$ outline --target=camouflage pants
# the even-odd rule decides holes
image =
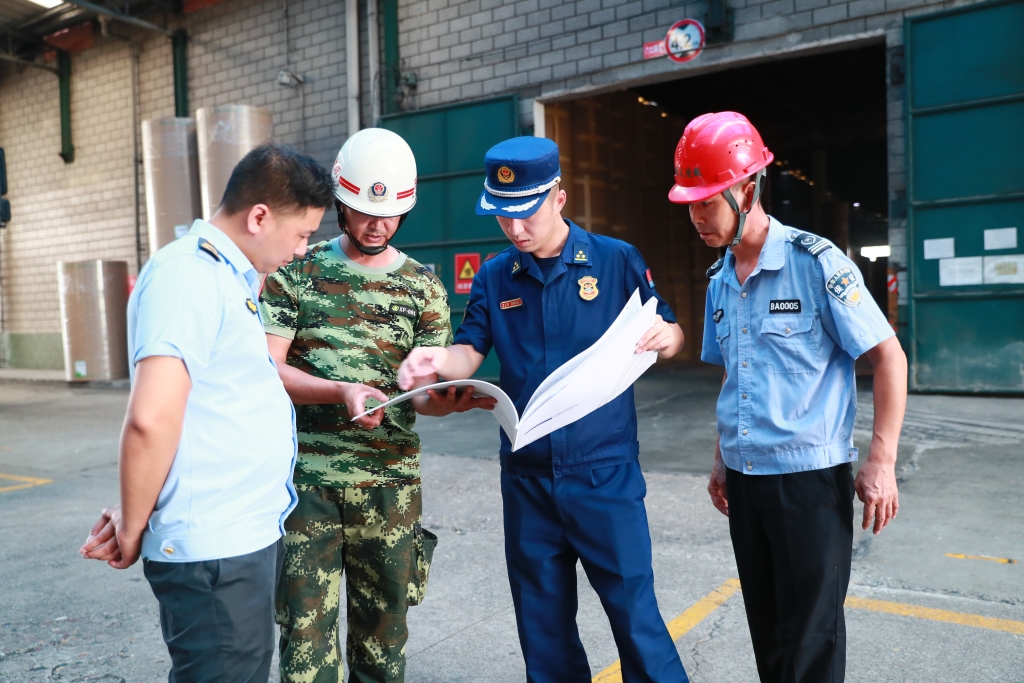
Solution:
[[[420,486],[341,488],[297,485],[298,505],[285,522],[285,564],[277,599],[277,620],[280,625],[281,680],[287,683],[340,683],[344,680],[342,663],[338,651],[338,622],[342,575],[346,580],[348,634],[346,648],[351,683],[404,682],[407,607],[422,601],[436,537],[420,527],[422,503]]]

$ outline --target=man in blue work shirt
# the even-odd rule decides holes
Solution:
[[[608,615],[619,652],[624,682],[682,683],[688,679],[658,608],[654,592],[651,543],[644,503],[646,485],[638,463],[637,426],[632,388],[584,418],[512,453],[507,435],[501,432],[501,471],[507,568],[529,683],[589,683],[592,673],[578,634],[576,564],[580,560]],[[534,391],[549,374],[600,338],[637,288],[644,300],[657,296],[651,274],[638,251],[624,242],[586,232],[560,215],[567,196],[560,186],[558,145],[544,138],[522,137],[501,142],[485,154],[486,184],[476,209],[479,215],[494,215],[513,245],[485,263],[474,278],[465,318],[450,348],[414,348],[400,368],[399,381],[403,389],[438,372],[447,379],[469,378],[493,346],[501,365],[501,385],[521,414]],[[662,359],[676,355],[683,345],[683,334],[667,304],[659,298],[657,322],[639,342],[639,351],[656,350]]]
[[[728,247],[727,254],[709,269],[702,360],[726,367],[717,409],[719,440],[708,490],[717,509],[727,514],[761,683],[841,683],[845,674],[846,636],[843,608],[851,570],[854,490],[864,503],[863,529],[873,521],[877,535],[897,513],[898,497],[894,468],[906,397],[906,359],[886,319],[865,288],[856,265],[826,239],[783,225],[766,214],[758,201],[766,168],[773,159],[755,128],[740,113],[725,112],[700,116],[688,125],[676,151],[676,184],[668,195],[672,201],[689,205],[690,217],[702,240],[711,247]],[[869,456],[853,480],[851,464],[859,458],[852,437],[856,408],[855,358],[866,353],[874,367],[874,427]]]
[[[86,558],[103,560],[122,570],[143,557],[145,575],[160,605],[161,628],[171,656],[170,683],[260,683],[268,680],[274,645],[274,597],[283,557],[283,522],[298,500],[291,482],[296,450],[293,409],[268,350],[257,306],[261,273],[271,272],[306,252],[307,241],[333,200],[330,176],[313,159],[284,148],[264,144],[246,155],[232,172],[220,207],[208,223],[197,219],[188,235],[159,251],[144,267],[128,304],[128,343],[133,384],[120,447],[120,506],[106,510],[81,551]]]

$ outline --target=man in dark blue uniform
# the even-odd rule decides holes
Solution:
[[[651,543],[644,501],[646,486],[638,461],[637,426],[632,388],[582,419],[513,453],[507,436],[502,431],[500,452],[507,567],[529,682],[533,683],[589,683],[592,673],[576,625],[577,600],[576,563],[581,562],[608,615],[619,652],[623,682],[681,683],[688,679],[658,608],[654,591]],[[493,346],[501,365],[501,385],[521,414],[536,389],[550,373],[595,342],[608,328],[637,288],[644,301],[657,296],[651,274],[638,250],[622,241],[588,233],[560,215],[567,195],[561,190],[558,145],[544,138],[520,137],[497,144],[484,157],[487,175],[476,213],[495,216],[513,246],[484,263],[474,279],[465,318],[450,348],[414,348],[398,372],[402,388],[438,373],[448,379],[469,378]],[[638,351],[656,350],[661,358],[673,357],[683,346],[683,335],[669,306],[659,298],[657,322],[639,342]]]

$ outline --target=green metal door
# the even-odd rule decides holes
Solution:
[[[457,255],[476,254],[481,264],[491,254],[510,246],[493,217],[483,217],[475,215],[475,206],[483,186],[485,152],[496,143],[519,134],[517,96],[505,97],[384,116],[380,125],[401,135],[410,145],[416,157],[418,175],[417,204],[395,239],[395,246],[433,269],[448,290],[451,300],[453,329],[461,323],[469,295],[457,292],[455,265]],[[499,366],[492,350],[477,374],[480,378],[498,378]]]
[[[987,2],[906,20],[908,156],[908,267],[912,389],[926,391],[1024,393],[1024,64],[1024,1]]]

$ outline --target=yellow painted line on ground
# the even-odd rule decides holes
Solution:
[[[849,596],[846,601],[846,607],[915,618],[955,624],[1024,635],[1024,622],[986,617],[971,614],[955,612],[900,603],[853,597]]]
[[[740,589],[740,583],[738,579],[729,579],[667,624],[668,629],[673,641],[677,640],[690,631],[726,601],[731,596]],[[593,678],[593,683],[621,683],[621,661],[617,660]]]
[[[962,554],[958,553],[946,553],[946,556],[951,558],[989,561],[1006,564],[1017,564],[1017,560],[1006,558],[1000,558],[988,556]]]
[[[987,617],[899,603],[848,596],[844,606],[849,608],[910,617],[1024,635],[1024,622]],[[704,620],[742,587],[738,579],[729,579],[666,625],[674,642],[678,640]],[[592,679],[592,683],[621,683],[621,661],[617,660]]]
[[[6,474],[0,473],[0,480],[7,480],[19,482],[18,484],[0,487],[0,493],[24,489],[53,483],[53,479],[47,479]]]

